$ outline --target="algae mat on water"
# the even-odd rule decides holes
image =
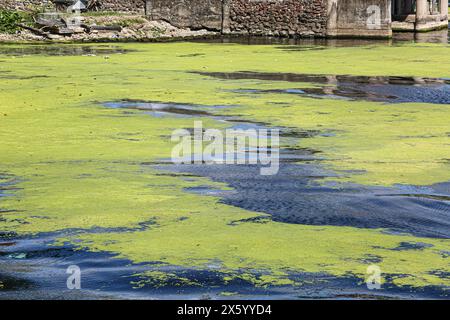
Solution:
[[[220,198],[187,193],[184,188],[206,185],[227,189],[226,185],[199,178],[165,174],[141,163],[155,163],[170,157],[172,130],[193,127],[193,119],[180,117],[154,117],[137,110],[106,109],[101,103],[127,99],[207,105],[234,106],[217,112],[239,114],[245,119],[261,121],[273,125],[332,133],[297,141],[296,146],[312,148],[323,153],[327,167],[347,173],[337,179],[343,182],[388,186],[398,184],[427,185],[450,181],[449,105],[400,104],[322,99],[270,93],[263,95],[242,94],[239,89],[291,89],[293,83],[267,80],[219,80],[197,72],[234,72],[243,71],[310,74],[388,75],[445,78],[449,76],[448,45],[430,45],[372,46],[329,48],[322,50],[295,51],[276,46],[250,46],[231,44],[170,43],[166,44],[116,44],[127,53],[95,56],[0,55],[0,149],[0,182],[9,196],[1,198],[1,231],[25,235],[71,230],[79,231],[69,237],[55,238],[55,245],[69,243],[81,249],[112,252],[135,263],[158,262],[163,264],[208,271],[214,263],[214,271],[223,275],[224,281],[240,278],[259,286],[300,284],[292,275],[302,273],[323,273],[341,277],[354,276],[364,279],[371,256],[394,284],[414,287],[437,286],[449,288],[448,240],[388,234],[384,231],[348,227],[308,226],[275,222],[255,223],[250,219],[262,214],[222,204]],[[221,128],[227,124],[203,117],[204,127]],[[422,243],[420,250],[397,250],[406,243]],[[164,282],[170,275],[149,271],[147,276]]]

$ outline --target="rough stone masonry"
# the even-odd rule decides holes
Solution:
[[[303,36],[325,36],[327,24],[327,0],[254,0],[250,1],[246,0],[231,0],[230,7],[230,31],[233,33],[239,33],[261,35],[288,36],[300,35]]]
[[[152,20],[161,20],[180,28],[189,28],[193,30],[206,29],[225,33],[251,35],[295,36],[368,37],[390,37],[392,33],[392,5],[402,4],[413,0],[97,0],[100,10],[145,14]],[[448,0],[441,0],[441,9],[439,14],[427,11],[426,0],[417,0],[418,7],[417,12],[406,12],[400,19],[409,19],[416,18],[412,30],[422,23],[422,30],[447,26],[447,8]],[[46,2],[59,2],[72,0],[0,0],[0,8],[21,9]]]
[[[327,0],[147,0],[146,5],[147,12],[151,18],[165,20],[179,27],[202,28],[225,31],[226,33],[241,34],[285,36],[291,35],[312,36],[326,36],[327,18]]]

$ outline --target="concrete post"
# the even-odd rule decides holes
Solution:
[[[152,19],[152,0],[145,0],[145,15],[151,19]]]
[[[230,5],[230,0],[222,0],[222,33],[225,34],[229,34],[231,31],[231,25],[230,10],[231,12]]]
[[[416,22],[420,22],[420,21],[425,19],[428,14],[428,4],[427,0],[417,0],[416,3]]]
[[[448,16],[448,5],[449,1],[447,0],[440,0],[440,12],[442,16]]]
[[[338,0],[328,0],[327,13],[328,20],[327,21],[327,35],[330,36],[337,36],[337,10],[338,12],[337,6]]]

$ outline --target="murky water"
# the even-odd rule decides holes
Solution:
[[[197,40],[197,42],[216,43],[235,43],[249,45],[289,45],[289,47],[285,46],[282,49],[292,50],[296,50],[295,46],[298,46],[297,50],[319,50],[324,46],[330,47],[331,46],[343,47],[354,46],[377,45],[386,45],[402,43],[406,41],[418,43],[437,43],[446,44],[449,42],[450,38],[448,30],[440,30],[431,32],[412,34],[414,33],[394,33],[392,39],[388,40],[354,39],[334,39],[312,38],[296,38],[262,37],[254,37],[250,36],[246,37],[222,37],[218,38]]]
[[[341,75],[294,74],[279,74],[247,72],[229,73],[207,73],[205,72],[200,74],[221,79],[235,80],[252,79],[268,81],[278,81],[298,83],[313,84],[317,85],[317,88],[312,88],[294,87],[287,89],[268,90],[247,89],[243,88],[235,91],[236,92],[260,94],[269,93],[282,93],[300,95],[316,98],[357,100],[378,101],[396,103],[407,102],[417,102],[443,104],[450,104],[450,79],[438,79],[414,77],[372,77]]]
[[[234,228],[244,225],[265,225],[273,222],[289,225],[327,227],[350,227],[363,230],[382,230],[381,234],[414,236],[386,250],[412,257],[428,250],[446,259],[450,252],[434,245],[427,240],[445,241],[450,238],[450,183],[445,181],[426,185],[402,184],[387,187],[345,182],[329,182],[339,174],[323,164],[325,157],[320,149],[294,147],[292,142],[329,137],[339,134],[327,128],[311,129],[273,125],[270,120],[260,121],[242,114],[238,106],[227,103],[203,103],[197,99],[197,103],[174,102],[169,98],[141,99],[127,86],[116,90],[123,90],[123,99],[105,101],[93,104],[90,108],[96,110],[95,121],[100,121],[114,111],[114,128],[121,128],[121,120],[143,115],[150,121],[156,119],[169,127],[175,125],[167,121],[206,120],[237,129],[280,128],[283,145],[279,175],[262,177],[259,166],[241,165],[174,165],[166,158],[137,162],[141,171],[134,179],[150,170],[157,170],[154,176],[193,181],[203,178],[202,183],[184,187],[184,192],[202,197],[218,197],[220,204],[257,213],[250,218],[238,218],[227,221],[227,227]],[[232,272],[224,270],[219,256],[205,267],[178,265],[157,261],[137,262],[109,251],[89,250],[89,241],[80,248],[72,239],[85,234],[126,236],[160,228],[161,221],[150,215],[131,227],[126,224],[122,226],[102,227],[96,220],[93,227],[66,227],[53,232],[40,232],[31,237],[0,229],[0,298],[162,298],[166,299],[181,298],[259,298],[263,299],[300,298],[445,298],[447,294],[445,286],[402,287],[392,284],[389,279],[383,291],[375,292],[367,289],[355,275],[335,276],[325,272],[289,271],[289,279],[303,285],[289,285],[258,287],[249,279],[232,277]],[[380,102],[394,105],[400,103],[450,104],[450,79],[435,77],[381,76],[355,76],[344,74],[242,71],[210,71],[187,69],[185,74],[219,82],[217,94],[232,94],[239,102],[268,96],[272,99],[279,96],[360,102]],[[443,43],[449,36],[442,33],[428,34],[428,38],[396,39],[392,41],[342,40],[218,39],[208,43],[272,44],[283,52],[323,51],[328,47],[370,46],[390,45],[404,41]],[[0,54],[7,56],[45,55],[58,56],[90,56],[135,52],[134,48],[103,46],[53,46],[1,47]],[[11,175],[6,172],[0,175],[0,200],[13,197],[23,186],[20,178]],[[136,127],[119,129],[121,145],[124,149],[145,139],[138,133],[147,122],[140,119]],[[69,291],[66,287],[66,267],[77,264],[83,271],[83,291]],[[44,79],[51,82],[51,75],[14,74],[5,71],[0,79],[15,81]],[[151,179],[123,212],[134,207],[151,187]],[[126,168],[101,163],[101,177]],[[367,252],[363,264],[383,263],[383,257]],[[194,52],[174,54],[181,59],[203,59],[205,54]],[[253,81],[277,85],[282,83],[284,88],[252,87]],[[0,222],[7,222],[9,209],[2,208],[0,202]],[[164,278],[143,276],[147,271],[171,275]],[[448,279],[448,271],[432,270],[440,279]],[[95,192],[100,188],[113,188],[114,182],[109,181],[96,187]],[[264,270],[250,270],[257,278],[267,276]],[[53,218],[37,215],[30,218],[53,222]],[[90,173],[80,172],[76,179],[90,179]],[[38,166],[52,166],[52,160],[45,158]],[[175,221],[190,221],[191,217],[186,214]],[[31,223],[23,217],[15,222],[24,225]],[[157,187],[169,189],[175,187],[168,182]],[[227,88],[227,83],[251,82]],[[104,239],[98,243],[114,244],[115,240]],[[134,182],[133,178],[122,178],[121,183]],[[139,77],[151,77],[151,72],[143,73]],[[214,184],[218,182],[230,188],[224,189]],[[64,243],[55,244],[55,239],[64,239]],[[74,169],[68,166],[61,175]],[[29,180],[40,175],[29,174]],[[224,272],[232,279],[224,280]],[[111,163],[122,163],[114,158]],[[130,67],[139,69],[139,63]],[[109,127],[104,136],[111,134]],[[86,130],[96,130],[86,125]],[[57,204],[59,197],[52,199]]]
[[[356,185],[330,186],[318,184],[320,180],[334,176],[334,172],[328,172],[320,167],[320,157],[311,150],[299,149],[283,149],[280,156],[281,166],[278,174],[273,176],[259,175],[260,165],[173,165],[158,166],[157,168],[174,172],[183,172],[210,178],[215,181],[227,183],[235,192],[221,193],[223,203],[258,212],[270,213],[275,221],[308,225],[323,225],[350,226],[364,228],[385,228],[393,232],[408,233],[423,237],[450,238],[450,183],[427,187],[401,186],[395,188],[365,187]],[[233,129],[260,129],[264,126],[249,123],[233,122],[236,117],[226,117],[202,110],[214,110],[214,107],[126,101],[128,102],[106,103],[107,107],[141,110],[152,116],[161,116],[208,117],[229,122]],[[282,137],[294,137],[304,139],[312,136],[299,133],[294,135],[286,128],[280,128]],[[188,191],[204,194],[217,195],[214,191],[207,188],[201,188]]]
[[[100,55],[119,54],[123,54],[130,51],[116,46],[107,44],[105,45],[97,44],[99,45],[74,45],[68,44],[64,45],[52,44],[43,45],[39,44],[23,46],[11,45],[13,46],[0,46],[0,55],[15,56],[35,55],[66,56]]]

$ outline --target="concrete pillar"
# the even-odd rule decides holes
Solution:
[[[440,11],[441,15],[446,16],[448,16],[448,5],[449,1],[447,0],[440,0]]]
[[[416,21],[424,20],[428,14],[429,11],[428,4],[427,0],[417,0],[416,3]]]
[[[338,9],[337,6],[338,0],[328,0],[327,13],[328,18],[327,23],[327,35],[330,36],[337,36],[337,13]]]
[[[145,0],[145,15],[149,17],[151,20],[152,18],[152,0]]]
[[[223,0],[222,5],[222,33],[225,34],[229,34],[231,31],[231,25],[230,10],[231,12],[230,5],[230,0]]]

